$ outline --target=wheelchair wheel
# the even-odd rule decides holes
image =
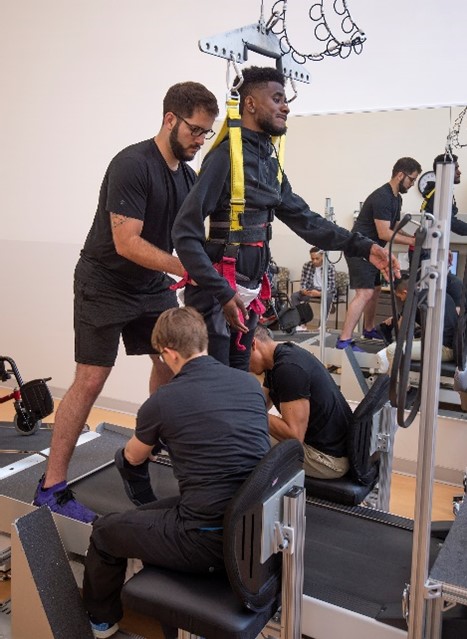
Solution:
[[[41,420],[34,421],[30,418],[22,414],[15,414],[14,421],[13,420],[15,430],[20,434],[24,436],[28,436],[33,435],[36,431],[42,424]]]

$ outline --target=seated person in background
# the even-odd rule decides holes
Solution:
[[[307,302],[312,300],[321,299],[323,280],[323,264],[324,252],[317,247],[310,247],[310,260],[303,265],[300,283],[302,289],[292,294],[291,299],[292,306],[296,306],[299,302]],[[328,263],[327,270],[327,308],[329,313],[332,303],[336,297],[336,279],[335,268],[333,264]]]
[[[109,637],[118,631],[117,623],[122,616],[120,594],[125,578],[127,558],[140,558],[144,563],[186,572],[207,573],[223,569],[223,516],[229,501],[270,447],[265,400],[259,382],[246,372],[227,367],[207,355],[208,336],[203,317],[191,307],[171,308],[162,313],[156,323],[152,336],[152,344],[175,375],[171,381],[151,395],[138,411],[135,433],[123,450],[117,451],[116,461],[128,491],[147,483],[143,501],[152,500],[148,469],[148,458],[153,448],[161,439],[167,447],[179,485],[180,496],[153,501],[133,510],[105,515],[95,521],[85,564],[83,591],[84,604],[89,614],[95,637]]]
[[[269,409],[273,404],[281,415],[268,414],[269,430],[272,437],[280,441],[285,439],[294,438],[303,443],[305,456],[304,469],[307,476],[324,479],[336,479],[346,474],[349,468],[349,463],[346,454],[346,436],[349,424],[352,419],[352,411],[329,373],[322,363],[308,351],[290,342],[282,343],[275,342],[272,338],[269,330],[259,324],[255,330],[250,361],[250,372],[259,375],[265,374],[263,388]]]
[[[453,349],[458,321],[458,315],[455,303],[450,295],[446,292],[443,337],[441,347],[441,357],[442,361],[449,361],[453,360]],[[389,370],[391,370],[397,343],[393,342],[388,347],[378,354],[383,361],[386,356],[389,364]],[[407,298],[408,279],[401,279],[396,286],[396,294],[403,302]],[[413,339],[412,344],[411,360],[420,362],[422,353],[421,348],[421,339]],[[402,321],[400,317],[399,324]]]

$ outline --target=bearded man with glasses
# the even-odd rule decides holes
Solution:
[[[56,414],[47,472],[40,480],[34,499],[35,506],[48,505],[52,511],[86,522],[95,519],[95,513],[76,501],[66,482],[68,466],[75,446],[93,404],[102,390],[115,362],[121,336],[128,355],[150,354],[152,362],[149,389],[150,394],[171,377],[171,370],[158,358],[158,354],[151,344],[151,334],[155,321],[164,310],[178,305],[175,292],[170,289],[173,280],[166,273],[182,276],[184,270],[178,258],[174,257],[171,230],[176,214],[195,181],[195,172],[185,163],[191,161],[212,132],[211,128],[218,113],[217,99],[205,86],[195,82],[182,82],[171,87],[164,98],[162,126],[156,136],[128,147],[115,156],[108,167],[101,186],[97,210],[75,271],[75,305],[74,310],[76,374],[74,382],[65,395]]]
[[[393,168],[391,179],[369,195],[365,201],[352,229],[372,239],[383,248],[391,238],[395,227],[400,218],[402,202],[402,197],[414,184],[422,169],[417,161],[409,157],[404,157],[397,160]],[[367,339],[383,339],[375,326],[376,309],[381,289],[380,271],[363,258],[346,256],[349,272],[350,288],[355,289],[355,296],[349,305],[340,337],[337,341],[336,348],[343,349],[349,346],[355,351],[363,351],[354,343],[353,332],[363,312],[363,337]],[[393,239],[395,243],[410,246],[415,242],[414,236],[400,230]]]

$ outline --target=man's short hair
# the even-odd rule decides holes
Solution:
[[[254,338],[261,342],[266,342],[270,341],[274,339],[271,330],[267,327],[261,324],[258,324],[255,329],[254,336]]]
[[[405,157],[398,159],[393,168],[392,173],[392,177],[396,177],[397,173],[402,172],[408,174],[416,172],[421,174],[422,168],[418,161],[410,157]]]
[[[444,153],[435,157],[433,163],[433,171],[436,172],[436,168],[437,164],[446,162],[450,162],[452,156],[452,160],[454,163],[458,161],[458,156],[454,154],[450,154]]]
[[[201,314],[192,307],[187,306],[185,307],[177,307],[166,310],[161,314],[157,320],[151,336],[151,344],[158,352],[162,352],[164,348],[170,348],[178,352],[184,359],[207,350],[208,342],[208,335],[206,325],[204,319]]]
[[[283,74],[274,67],[262,67],[252,66],[242,71],[243,81],[238,90],[240,97],[239,111],[242,115],[245,98],[250,94],[252,89],[266,85],[270,82],[276,82],[285,87],[285,78]],[[235,85],[239,80],[238,76],[235,80]]]
[[[321,248],[315,246],[311,246],[309,252],[310,254],[319,253],[323,253],[322,249],[319,249]]]
[[[186,118],[191,117],[196,109],[202,109],[212,116],[217,117],[219,113],[217,100],[213,93],[200,83],[188,81],[173,85],[167,92],[163,101],[163,115],[170,112]]]
[[[403,273],[401,273],[401,277],[394,282],[394,288],[395,292],[400,293],[401,293],[408,290],[409,274]]]

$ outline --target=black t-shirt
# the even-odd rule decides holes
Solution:
[[[375,241],[381,246],[385,246],[386,242],[378,237],[378,235],[374,219],[389,221],[391,230],[395,227],[396,222],[400,220],[400,215],[402,203],[402,198],[400,194],[394,196],[390,183],[386,183],[374,191],[367,197],[357,218],[353,226],[353,231],[357,231]]]
[[[457,311],[455,302],[451,295],[446,292],[445,297],[445,307],[443,328],[442,345],[449,348],[453,348],[456,335],[459,318]],[[417,308],[415,318],[416,324],[420,325],[422,320],[420,308]],[[426,298],[427,292],[425,289],[423,292],[424,299],[422,299],[422,304],[426,306]],[[405,303],[400,314],[403,315]]]
[[[276,408],[280,411],[280,403],[306,398],[310,403],[310,413],[307,431],[305,437],[305,443],[322,452],[337,457],[346,456],[346,437],[348,426],[352,418],[352,411],[328,371],[316,357],[301,347],[289,342],[277,346],[274,353],[274,364],[272,370],[266,372],[264,386],[269,389],[270,397]]]
[[[240,486],[270,447],[265,399],[260,384],[250,373],[227,367],[209,356],[201,356],[186,363],[180,372],[167,384],[161,387],[141,406],[137,416],[136,437],[145,444],[152,445],[160,438],[167,446],[181,493],[179,515],[188,522],[188,527],[196,527],[221,524],[227,504]]]
[[[443,346],[450,348],[454,348],[454,342],[457,330],[459,318],[453,298],[446,292],[445,305],[445,309],[443,329]]]
[[[174,219],[182,203],[194,182],[195,174],[189,166],[181,162],[177,171],[170,170],[153,139],[149,139],[130,146],[123,150],[114,157],[109,166],[102,182],[96,214],[82,251],[83,259],[101,268],[105,279],[114,278],[117,285],[122,281],[138,291],[165,277],[162,273],[140,266],[116,253],[110,225],[110,212],[143,221],[141,237],[161,249],[170,253],[173,249],[171,234]]]

